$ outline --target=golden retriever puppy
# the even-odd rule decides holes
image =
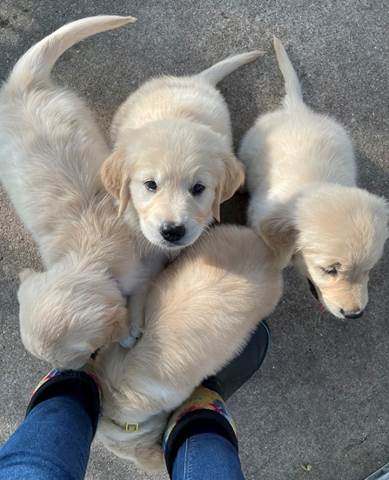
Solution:
[[[99,423],[98,436],[105,446],[119,457],[131,460],[146,470],[156,470],[162,468],[162,456],[160,440],[168,414],[183,402],[200,383],[206,377],[216,373],[242,349],[259,322],[273,311],[282,293],[282,268],[289,262],[292,249],[282,252],[283,257],[276,255],[255,232],[246,227],[218,226],[203,236],[191,247],[183,252],[178,259],[160,274],[150,289],[145,306],[145,326],[143,336],[131,350],[125,350],[117,344],[102,351],[91,366],[100,379],[103,396],[102,416]]]
[[[174,259],[181,249],[194,243],[213,219],[220,220],[220,204],[230,198],[244,181],[244,168],[233,154],[231,124],[228,108],[222,95],[215,87],[223,78],[244,64],[254,61],[262,52],[253,51],[225,59],[199,74],[186,77],[163,77],[149,80],[128,98],[120,107],[114,118],[112,126],[112,138],[115,144],[114,152],[103,164],[101,175],[104,186],[118,204],[119,214],[123,216],[134,234],[138,235],[140,248],[145,249],[144,257],[157,273],[167,261]],[[131,346],[141,333],[143,313],[141,307],[148,286],[146,282],[136,293],[130,304],[132,321],[130,338],[122,345]]]
[[[50,78],[51,69],[60,55],[74,44],[88,36],[127,24],[132,17],[102,16],[83,19],[64,26],[35,45],[19,60],[0,93],[0,178],[17,212],[37,243],[47,271],[42,273],[27,271],[22,272],[19,292],[21,337],[26,348],[36,356],[62,368],[77,368],[85,364],[92,352],[103,345],[128,335],[127,314],[124,295],[128,294],[139,282],[143,282],[146,272],[138,251],[136,241],[130,237],[127,224],[119,219],[109,197],[102,190],[99,174],[101,164],[108,154],[107,146],[86,104],[70,91],[55,85]]]
[[[281,42],[275,38],[274,46],[280,69],[285,80],[286,95],[282,107],[273,112],[260,116],[242,140],[239,156],[247,168],[247,184],[251,197],[248,214],[250,223],[273,248],[281,248],[286,236],[295,236],[295,260],[300,270],[308,279],[315,295],[330,313],[339,318],[357,318],[362,315],[368,301],[368,280],[370,271],[382,256],[385,242],[388,236],[388,207],[385,200],[356,186],[356,167],[351,139],[343,127],[330,117],[313,112],[303,101],[298,78]]]
[[[115,144],[114,152],[105,162],[102,169],[102,180],[106,189],[114,196],[119,205],[119,214],[124,213],[127,222],[153,245],[166,252],[176,251],[194,243],[213,218],[219,221],[220,204],[231,197],[244,181],[244,170],[242,164],[233,155],[230,116],[225,100],[216,88],[216,84],[229,74],[241,66],[256,59],[261,52],[255,51],[227,58],[199,74],[185,77],[163,77],[149,80],[128,98],[120,107],[113,120],[112,137]]]

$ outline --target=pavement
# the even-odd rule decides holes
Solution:
[[[66,22],[82,17],[99,14],[129,14],[138,17],[137,24],[90,38],[67,52],[56,67],[55,75],[60,83],[74,88],[88,99],[104,129],[108,128],[113,113],[124,98],[146,79],[163,73],[182,74],[196,72],[233,53],[260,48],[266,53],[254,64],[243,68],[223,81],[221,89],[230,105],[236,143],[258,114],[276,107],[283,93],[281,80],[271,48],[271,38],[274,33],[284,41],[301,78],[307,102],[317,110],[333,115],[350,130],[357,153],[361,185],[375,193],[389,197],[389,71],[388,4],[383,0],[345,0],[341,1],[285,0],[259,2],[255,0],[178,1],[164,0],[97,0],[93,1],[2,0],[0,4],[0,80],[4,79],[20,55],[31,45]],[[229,401],[229,407],[238,424],[242,465],[248,480],[361,480],[389,460],[389,321],[389,260],[387,247],[384,257],[371,274],[370,300],[365,317],[355,321],[340,321],[320,312],[306,285],[291,268],[285,274],[285,294],[269,322],[273,333],[272,350],[260,371]],[[0,444],[6,439],[22,419],[31,389],[48,368],[24,351],[18,333],[17,274],[22,267],[40,267],[33,243],[17,218],[5,195],[0,192]],[[86,478],[90,480],[145,479],[150,477],[114,457],[96,443],[93,448]],[[224,208],[224,219],[233,222],[244,222],[245,198],[239,195]]]

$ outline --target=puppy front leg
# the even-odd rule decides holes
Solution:
[[[129,332],[129,336],[120,340],[121,346],[129,349],[133,347],[142,335],[144,326],[144,303],[146,296],[147,288],[145,287],[140,289],[129,297],[128,304],[129,326],[130,324]]]
[[[130,327],[129,329],[130,335],[119,342],[125,348],[132,348],[143,333],[144,325],[144,308],[148,291],[150,287],[151,279],[155,277],[165,267],[168,260],[165,254],[159,254],[150,257],[143,265],[145,269],[144,275],[145,275],[143,283],[136,288],[129,297],[128,301],[129,323]],[[176,257],[172,256],[171,261]]]

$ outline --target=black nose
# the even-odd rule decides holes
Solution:
[[[184,225],[178,224],[171,222],[164,222],[161,227],[160,232],[163,238],[167,241],[172,242],[176,242],[182,238],[185,234],[186,230]]]
[[[348,311],[344,311],[342,308],[340,311],[344,316],[345,318],[350,319],[356,319],[361,318],[364,312],[363,310]]]

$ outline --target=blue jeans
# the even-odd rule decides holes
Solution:
[[[210,432],[205,432],[191,436],[180,446],[173,465],[172,476],[172,480],[244,480],[237,449],[231,442],[219,434]]]
[[[43,401],[34,407],[23,422],[0,450],[0,480],[80,480],[84,478],[90,451],[90,447],[93,437],[92,423],[82,404],[76,396],[63,394]]]
[[[71,384],[64,387],[57,383],[55,391],[50,386],[38,397],[25,419],[0,450],[0,480],[80,480],[84,478],[97,419],[97,410],[92,406],[90,397],[98,393],[86,388],[79,379],[73,379]],[[209,430],[205,429],[200,432],[194,428],[194,435],[189,434],[186,440],[179,448],[174,460],[172,479],[177,480],[222,480],[240,480],[244,478],[241,471],[237,448],[220,434],[210,425]],[[195,420],[192,426],[197,427]]]

